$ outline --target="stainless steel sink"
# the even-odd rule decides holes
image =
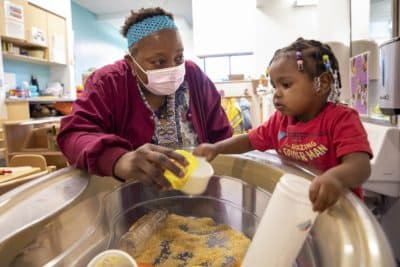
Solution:
[[[138,183],[120,184],[110,177],[91,177],[83,171],[67,168],[16,189],[0,197],[0,258],[1,266],[85,266],[90,259],[99,252],[110,247],[116,247],[119,238],[138,217],[155,208],[166,207],[171,211],[182,215],[211,217],[221,223],[226,223],[243,232],[250,237],[254,234],[258,221],[267,205],[269,197],[280,177],[285,172],[295,173],[309,179],[313,177],[312,173],[290,162],[283,161],[274,154],[262,153],[251,153],[241,156],[221,156],[212,162],[217,175],[212,178],[208,188],[204,195],[196,197],[184,195],[177,191],[165,192],[157,192]],[[347,193],[336,206],[319,216],[296,262],[298,267],[330,266],[339,267],[363,266],[368,267],[376,266],[395,267],[393,256],[387,241],[378,223],[364,205],[351,193]]]

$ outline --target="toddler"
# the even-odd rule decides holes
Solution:
[[[321,171],[322,174],[314,178],[310,187],[309,196],[315,211],[323,211],[333,205],[338,199],[345,188],[349,188],[362,198],[362,192],[360,186],[370,176],[370,160],[372,154],[368,139],[357,112],[350,108],[337,104],[339,98],[341,85],[338,62],[330,47],[318,41],[299,38],[292,44],[276,51],[269,65],[270,81],[275,90],[273,100],[276,111],[267,121],[247,134],[238,135],[214,144],[202,144],[195,149],[194,153],[211,160],[220,153],[224,154],[243,153],[256,149],[262,151],[274,149],[282,156],[302,162]]]

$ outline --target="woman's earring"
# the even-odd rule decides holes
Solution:
[[[316,92],[320,91],[320,85],[321,87],[320,81],[320,77],[315,77],[314,80],[314,89]]]

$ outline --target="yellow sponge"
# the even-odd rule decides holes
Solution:
[[[197,168],[198,164],[198,161],[196,157],[191,154],[191,153],[184,150],[176,150],[175,152],[184,156],[189,165],[185,166],[181,166],[180,164],[176,164],[183,170],[184,173],[184,177],[179,177],[175,175],[175,174],[168,170],[167,169],[164,173],[165,178],[168,180],[171,185],[173,189],[179,190],[182,189],[188,180],[193,171]]]

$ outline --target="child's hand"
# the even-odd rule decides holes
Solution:
[[[195,148],[195,149],[193,152],[194,155],[199,156],[205,157],[207,161],[210,161],[214,159],[218,154],[217,150],[217,146],[214,144],[212,144],[204,143]]]
[[[326,209],[334,205],[344,190],[343,184],[335,177],[331,175],[325,173],[320,176],[315,177],[310,187],[309,194],[310,199],[313,204],[313,210],[315,211],[322,212]]]

